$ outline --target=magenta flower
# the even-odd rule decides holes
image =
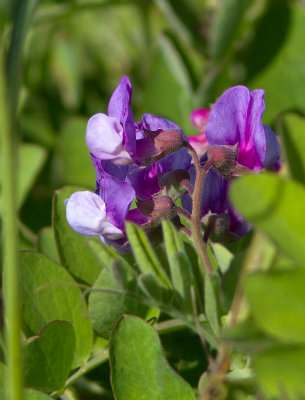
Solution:
[[[196,129],[200,131],[200,134],[192,136],[188,136],[189,143],[190,143],[197,153],[200,158],[207,149],[209,145],[205,135],[206,125],[209,118],[210,113],[210,109],[195,109],[190,115],[190,119],[192,124]]]

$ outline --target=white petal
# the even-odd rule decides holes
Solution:
[[[123,236],[122,231],[117,228],[106,219],[105,203],[99,196],[88,191],[87,191],[73,193],[70,198],[66,200],[66,214],[67,220],[71,228],[77,232],[84,235],[103,235],[107,238],[109,234],[112,239],[114,235],[117,238]]]

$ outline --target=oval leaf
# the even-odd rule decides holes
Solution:
[[[127,315],[122,318],[116,326],[113,332],[110,343],[111,381],[116,400],[157,400],[161,399],[174,400],[192,400],[195,398],[191,388],[168,364],[162,352],[159,338],[155,330],[148,324],[139,318]]]
[[[23,293],[22,316],[25,323],[33,335],[41,329],[41,327],[54,320],[62,320],[69,321],[72,325],[76,334],[76,349],[72,367],[76,367],[86,360],[90,353],[93,339],[92,327],[90,322],[86,315],[87,312],[81,291],[75,282],[65,269],[41,254],[33,252],[22,252],[20,255],[21,269],[21,284]]]
[[[37,336],[28,339],[23,346],[23,360],[25,380],[25,386],[43,390],[48,392],[62,389],[69,374],[71,368],[74,355],[75,345],[75,334],[72,325],[66,321],[54,321],[42,328]]]

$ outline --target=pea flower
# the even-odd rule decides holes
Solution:
[[[131,164],[144,165],[148,165],[185,146],[187,139],[179,127],[170,121],[148,114],[144,114],[142,121],[136,124],[134,121],[130,105],[131,104],[132,88],[128,76],[123,76],[118,86],[113,93],[108,104],[108,115],[101,113],[93,115],[88,121],[86,133],[86,143],[91,153],[97,158],[104,160],[109,160],[116,165],[126,165]],[[162,127],[158,124],[157,120],[161,123]]]
[[[280,149],[275,135],[271,129],[267,126],[262,124],[261,118],[265,108],[264,99],[264,90],[257,89],[250,92],[245,86],[235,86],[225,91],[216,102],[211,111],[206,128],[206,137],[210,146],[236,146],[236,162],[255,172],[259,172],[263,167],[267,167],[278,160],[280,156]]]

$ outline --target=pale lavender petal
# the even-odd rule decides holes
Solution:
[[[87,125],[86,136],[86,143],[91,153],[96,157],[107,160],[116,160],[126,159],[126,162],[131,162],[131,159],[129,155],[125,150],[123,146],[123,129],[119,121],[112,117],[107,116],[106,114],[98,113],[90,118]]]
[[[280,157],[281,153],[281,151],[279,143],[275,134],[269,126],[265,125],[263,125],[265,134],[266,142],[266,157],[264,163],[264,167],[267,168],[269,167],[278,161]]]
[[[135,126],[132,113],[130,106],[132,93],[132,87],[129,78],[123,75],[118,86],[113,93],[110,99],[108,106],[108,115],[115,118],[120,122],[123,128],[124,147],[131,157],[135,156],[136,137],[135,130]]]
[[[84,235],[102,235],[111,239],[116,239],[123,236],[123,232],[107,220],[106,215],[105,203],[99,196],[88,191],[86,191],[73,193],[70,198],[66,200],[66,214],[67,220],[71,228],[77,232]]]

